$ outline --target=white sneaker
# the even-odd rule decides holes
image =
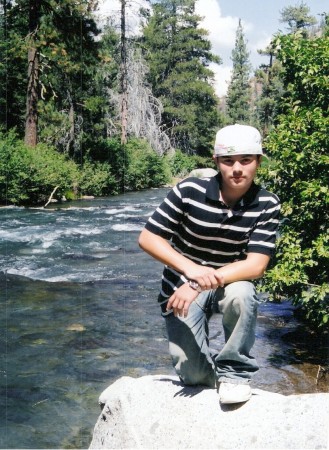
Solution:
[[[219,389],[219,399],[222,404],[231,404],[244,402],[248,401],[251,397],[252,393],[251,394],[251,389],[249,384],[236,384],[224,382],[221,382]]]

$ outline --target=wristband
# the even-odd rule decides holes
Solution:
[[[196,281],[190,280],[188,282],[189,287],[190,287],[195,290],[199,293],[203,292],[201,287]]]

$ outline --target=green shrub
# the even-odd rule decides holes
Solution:
[[[329,210],[329,158],[328,154],[329,142],[329,123],[328,106],[329,84],[329,54],[328,37],[320,36],[305,39],[300,32],[292,34],[275,36],[272,48],[276,48],[276,56],[282,65],[282,73],[285,89],[285,95],[280,106],[283,113],[277,116],[275,128],[270,131],[265,143],[269,155],[273,160],[263,175],[264,182],[281,198],[283,220],[276,252],[276,265],[266,273],[264,289],[277,298],[283,297],[291,299],[316,330],[324,330],[329,320],[329,285],[328,281],[329,265],[329,240],[328,236]]]
[[[158,155],[154,152],[146,141],[135,139],[128,140],[126,147],[124,181],[125,190],[136,190],[155,187],[159,187],[164,185],[170,181],[170,170],[166,158]]]
[[[76,183],[78,178],[78,169],[74,162],[68,160],[62,155],[58,153],[53,149],[40,144],[34,148],[26,147],[22,141],[18,140],[12,131],[6,135],[0,133],[0,203],[5,204],[30,205],[41,204],[45,203],[54,189],[57,188],[54,198],[61,198],[66,190],[72,189]]]
[[[329,190],[328,167],[329,159],[327,155],[329,118],[324,115],[319,107],[310,111],[301,107],[279,117],[280,121],[275,130],[271,132],[266,141],[268,152],[273,158],[272,164],[260,172],[266,186],[280,197],[282,204],[283,225],[281,226],[275,259],[276,265],[266,273],[264,289],[275,298],[289,298],[305,313],[305,317],[318,328],[324,326],[329,321],[329,303],[328,264],[329,258],[328,220]]]
[[[101,138],[94,142],[89,144],[87,152],[87,158],[90,163],[95,162],[98,171],[102,169],[99,163],[103,164],[105,163],[109,165],[112,175],[115,179],[115,183],[112,194],[124,191],[124,175],[127,165],[127,157],[125,148],[120,141],[120,137],[116,137],[106,138]]]
[[[182,178],[186,177],[192,170],[200,168],[208,168],[206,167],[216,168],[212,160],[210,155],[209,158],[203,157],[196,155],[189,155],[184,153],[180,150],[176,150],[174,155],[168,157],[168,161],[172,176]]]
[[[92,162],[88,161],[85,161],[81,170],[80,178],[79,183],[79,190],[82,195],[104,196],[118,194],[120,191],[115,178],[112,173],[112,169],[109,163]]]

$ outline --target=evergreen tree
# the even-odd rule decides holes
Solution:
[[[329,13],[324,13],[323,16],[324,16],[322,22],[321,27],[323,35],[328,37],[329,35]]]
[[[113,101],[113,95],[119,91],[119,73],[120,37],[110,18],[103,28],[100,39],[98,42],[98,57],[95,64],[89,67],[88,85],[85,94],[84,107],[81,111],[83,122],[83,141],[84,153],[88,152],[88,156],[99,161],[107,161],[110,155],[107,146],[104,142],[108,137],[119,134],[119,123],[117,120],[117,111]]]
[[[179,148],[185,152],[208,155],[213,143],[214,128],[218,126],[217,100],[213,86],[214,75],[208,67],[210,62],[220,62],[220,58],[211,53],[211,44],[206,37],[208,33],[206,30],[199,28],[200,17],[195,14],[195,0],[160,0],[153,5],[153,12],[148,19],[148,23],[143,30],[142,46],[144,50],[145,58],[149,66],[149,74],[148,79],[152,87],[152,92],[161,102],[164,108],[162,118],[164,127],[169,136],[173,147]]]
[[[302,30],[304,37],[307,35],[307,29],[316,24],[316,18],[310,14],[310,8],[303,2],[294,6],[287,6],[280,12],[281,16],[280,22],[288,24],[288,29],[290,33],[294,33],[299,30]]]
[[[251,117],[251,92],[249,76],[250,76],[251,67],[245,39],[241,20],[240,18],[236,33],[235,46],[232,52],[232,57],[233,67],[231,80],[228,89],[226,101],[227,107],[227,113],[230,119],[231,123],[250,123]]]
[[[14,2],[5,1],[6,7],[2,11],[2,19],[6,24],[6,40],[0,42],[0,49],[3,56],[2,64],[7,76],[7,94],[1,92],[1,102],[7,104],[6,117],[0,112],[1,122],[7,122],[7,128],[16,127],[20,135],[24,134],[25,95],[28,88],[27,105],[32,109],[27,111],[27,119],[32,114],[35,121],[40,119],[40,132],[46,131],[53,118],[55,123],[60,116],[66,115],[65,126],[69,136],[69,141],[73,145],[73,130],[77,122],[77,111],[80,110],[82,115],[86,113],[84,106],[87,98],[98,61],[98,44],[95,40],[98,31],[95,23],[90,13],[97,4],[93,1],[77,3],[71,0],[65,0],[60,2],[56,0],[36,0],[32,2],[27,0],[18,0]],[[28,52],[31,69],[28,74],[26,59]],[[52,135],[58,135],[52,127]]]
[[[263,51],[258,51],[263,55],[269,57],[269,64],[263,64],[256,70],[255,75],[257,86],[257,92],[255,93],[254,112],[254,125],[261,130],[263,137],[267,135],[277,116],[281,110],[281,101],[285,91],[282,76],[282,63],[274,57],[274,51],[270,45]]]
[[[256,76],[257,82],[260,87],[260,95],[257,95],[255,103],[255,123],[259,128],[263,130],[263,135],[266,136],[270,128],[274,123],[276,118],[281,111],[282,113],[283,100],[286,90],[283,80],[283,74],[282,63],[275,57],[275,46],[272,42],[267,48],[258,52],[269,57],[269,65],[263,64],[256,72]],[[288,29],[291,34],[298,32],[305,38],[307,37],[307,30],[312,26],[316,24],[316,19],[310,15],[310,9],[303,2],[299,5],[286,7],[280,12],[281,16],[280,21],[289,25]],[[325,21],[323,27],[325,30]]]
[[[27,83],[27,49],[23,38],[28,34],[28,21],[25,13],[17,15],[13,12],[13,1],[4,0],[1,4],[0,9],[0,16],[1,26],[0,31],[1,35],[0,44],[0,77],[2,81],[0,84],[0,120],[1,128],[8,130],[15,127],[20,130],[20,135],[24,136],[24,126],[26,99]]]

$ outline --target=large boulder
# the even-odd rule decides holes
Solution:
[[[328,449],[329,403],[329,393],[293,395],[287,396],[255,389],[249,402],[235,405],[220,405],[216,390],[202,387],[185,387],[176,376],[158,376],[146,376],[136,379],[128,377],[121,378],[107,388],[101,395],[99,399],[102,411],[96,424],[90,449],[245,449]]]

